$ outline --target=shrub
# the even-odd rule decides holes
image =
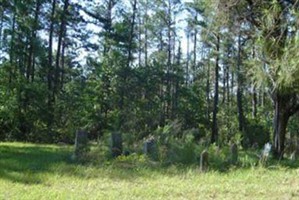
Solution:
[[[250,118],[247,122],[245,136],[244,134],[242,145],[245,147],[251,147],[255,144],[256,144],[261,148],[263,147],[265,143],[269,142],[270,138],[270,132],[268,128],[264,125],[260,123],[256,120],[252,119],[250,121]]]

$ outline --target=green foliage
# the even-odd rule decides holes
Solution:
[[[188,135],[183,141],[177,140],[173,140],[170,144],[166,145],[161,145],[159,149],[160,157],[160,162],[161,162],[167,165],[172,164],[192,164],[196,163],[199,154],[197,153],[198,151],[198,146],[194,143],[192,135]]]
[[[0,128],[1,126],[0,133],[0,137],[2,141],[6,139],[7,139],[11,138],[12,134],[16,131],[17,131],[17,125],[16,127],[17,122],[16,118],[15,118],[13,113],[17,111],[17,102],[15,96],[11,95],[10,96],[8,91],[5,91],[5,88],[1,87],[0,88],[1,97],[0,99],[1,103],[0,110]]]
[[[162,145],[166,145],[170,143],[175,138],[180,136],[182,132],[182,124],[177,120],[173,121],[168,123],[170,124],[168,124],[163,127],[158,127],[154,134],[157,138],[160,144],[161,143]]]
[[[220,108],[218,116],[219,124],[218,123],[219,129],[219,145],[226,145],[231,143],[235,143],[239,145],[241,144],[242,138],[243,137],[238,128],[238,124],[237,115],[234,110],[230,107],[229,107],[224,106]]]
[[[258,145],[258,147],[262,148],[266,143],[270,141],[270,131],[268,126],[267,128],[267,124],[262,124],[261,121],[263,120],[261,120],[249,119],[247,122],[245,135],[244,135],[243,139],[243,143],[244,147],[251,147],[254,145]]]
[[[298,54],[298,9],[292,2],[278,1],[261,2],[253,1],[257,6],[252,7],[249,1],[218,1],[196,0],[185,4],[178,0],[162,1],[138,1],[138,9],[133,8],[135,0],[132,4],[108,0],[99,5],[93,1],[73,3],[69,1],[15,1],[9,0],[1,3],[0,17],[0,140],[15,140],[45,143],[54,143],[58,142],[73,143],[76,130],[82,128],[88,131],[91,140],[102,140],[106,145],[107,133],[114,131],[120,131],[129,150],[139,152],[142,140],[153,135],[158,142],[161,163],[195,163],[200,149],[210,144],[212,126],[211,114],[219,108],[216,118],[219,138],[219,146],[224,147],[233,142],[248,148],[256,142],[260,147],[269,140],[269,119],[265,120],[264,113],[271,113],[270,96],[265,95],[268,91],[294,95],[290,103],[296,105],[299,79]],[[179,15],[184,5],[187,9],[186,18],[186,36],[181,36]],[[243,108],[245,130],[239,130],[238,108]],[[219,103],[212,100],[215,85],[219,85]],[[255,105],[257,112],[254,120],[249,117],[251,110]],[[219,75],[216,80],[215,60],[219,61]],[[289,129],[292,133],[296,132],[296,122],[292,122]],[[251,86],[255,85],[256,101],[254,101]],[[187,41],[188,53],[184,47]]]
[[[291,136],[297,136],[298,138],[299,134],[299,116],[297,115],[295,115],[292,119],[291,117],[290,123],[288,127],[288,131],[289,131]]]

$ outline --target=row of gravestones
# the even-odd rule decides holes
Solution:
[[[88,137],[86,132],[81,130],[80,130],[76,132],[75,145],[74,159],[79,159],[83,157],[88,150]],[[123,151],[122,140],[122,135],[119,133],[112,133],[111,138],[111,153],[114,158],[119,156],[122,155]],[[143,151],[144,153],[153,159],[156,160],[158,159],[158,152],[156,143],[154,138],[149,138],[144,142]],[[200,170],[203,172],[208,170],[209,162],[209,156],[208,151],[204,150],[201,154],[200,161]],[[237,164],[238,160],[238,149],[236,144],[233,144],[230,149],[231,155],[230,162],[233,164]]]
[[[123,154],[122,137],[123,136],[119,133],[112,133],[111,138],[111,149],[112,157],[117,157]],[[144,142],[143,149],[144,154],[148,155],[150,157],[155,160],[159,159],[158,158],[158,151],[155,139],[153,138],[149,138]],[[126,155],[130,154],[128,152],[124,152],[125,156]]]
[[[73,157],[75,159],[79,159],[83,157],[87,153],[89,149],[88,144],[88,133],[82,130],[78,130],[76,133],[75,142],[75,149]],[[123,154],[122,134],[116,132],[111,134],[111,154],[113,158],[117,157]],[[158,155],[156,142],[155,142],[154,138],[149,138],[144,142],[143,151],[146,154],[153,159],[158,159]],[[128,156],[128,152],[123,153]]]
[[[205,150],[201,153],[200,158],[200,170],[201,172],[205,172],[208,171],[209,165],[209,154],[207,150]],[[231,164],[236,165],[238,162],[238,148],[236,144],[232,144],[230,148],[230,162]]]
[[[89,149],[88,146],[88,137],[87,132],[83,131],[84,130],[80,130],[76,132],[75,145],[74,159],[79,159],[83,157]],[[112,133],[111,136],[111,154],[114,158],[119,156],[123,154],[122,135],[119,133]],[[148,155],[151,159],[157,160],[158,158],[158,150],[157,145],[155,139],[151,137],[144,142],[143,149],[144,154]],[[201,153],[200,162],[200,170],[203,171],[207,171],[209,163],[209,155],[207,151],[206,150]],[[232,164],[236,164],[238,161],[238,149],[236,144],[233,144],[230,149],[231,155],[231,156],[230,160]]]
[[[79,158],[83,156],[88,150],[88,141],[87,132],[80,130],[76,132],[75,147],[75,151],[74,156],[75,158]],[[114,158],[119,156],[123,154],[122,135],[119,133],[112,133],[111,136],[111,154]],[[158,151],[157,144],[154,138],[152,137],[151,137],[144,142],[143,150],[144,154],[148,155],[151,159],[157,160],[158,158]],[[204,150],[201,154],[200,159],[200,170],[205,172],[208,168],[209,162],[209,156],[208,151]],[[237,164],[238,160],[238,148],[236,144],[232,144],[230,150],[230,160],[231,164]],[[268,155],[268,151],[267,151],[266,155],[267,157]]]
[[[88,144],[88,137],[87,132],[83,131],[84,130],[80,130],[76,132],[74,159],[79,159],[84,156],[89,149]],[[111,134],[111,154],[114,158],[119,156],[123,154],[122,135],[119,133],[115,132]],[[158,160],[158,150],[157,145],[155,140],[152,136],[144,142],[143,151],[144,153],[154,160]],[[200,170],[204,172],[208,170],[209,162],[209,155],[208,151],[204,150],[201,154],[200,159]],[[234,165],[238,164],[238,148],[236,144],[232,144],[230,147],[230,163]],[[271,144],[267,143],[264,148],[260,156],[260,163],[264,165],[267,161],[271,150]],[[126,151],[124,154],[127,155]],[[295,157],[295,155],[292,156]]]

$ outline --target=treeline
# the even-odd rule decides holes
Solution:
[[[195,141],[204,141],[221,145],[231,142],[239,142],[245,147],[256,145],[262,146],[272,140],[276,156],[281,157],[285,151],[286,138],[293,138],[298,135],[298,118],[295,114],[299,111],[298,95],[299,69],[297,60],[298,34],[297,14],[299,9],[297,1],[276,1],[262,2],[255,0],[243,0],[238,3],[231,1],[214,1],[196,0],[186,3],[176,0],[122,0],[81,1],[61,0],[6,0],[0,2],[0,102],[0,140],[17,140],[39,142],[73,142],[75,130],[86,129],[92,139],[97,139],[107,132],[120,131],[134,142],[150,136],[162,127],[172,127],[174,131],[169,131],[169,137],[181,138],[191,134]]]

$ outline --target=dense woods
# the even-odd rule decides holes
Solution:
[[[192,142],[204,145],[214,144],[222,146],[233,142],[245,148],[261,147],[268,142],[272,142],[275,158],[281,158],[293,146],[299,137],[298,115],[299,107],[299,25],[298,20],[299,2],[295,0],[193,0],[187,1],[171,0],[0,0],[0,139],[4,141],[15,140],[48,143],[60,142],[73,143],[76,130],[83,129],[89,133],[90,139],[100,140],[107,133],[120,132],[129,145],[152,136],[182,140],[192,137]]]

